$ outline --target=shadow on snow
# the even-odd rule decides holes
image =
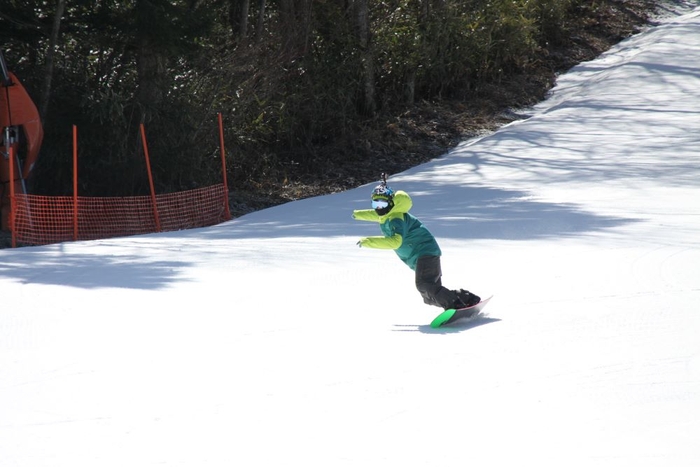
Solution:
[[[495,318],[491,318],[486,315],[482,315],[474,318],[455,321],[454,323],[437,328],[432,328],[429,324],[415,325],[394,325],[397,329],[393,329],[394,332],[419,332],[427,334],[451,334],[466,331],[483,325],[500,321],[500,319]]]

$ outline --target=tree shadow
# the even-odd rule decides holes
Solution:
[[[633,40],[612,58],[619,59],[613,64],[595,61],[574,68],[576,74],[553,99],[547,101],[527,119],[505,126],[492,135],[463,143],[443,157],[391,177],[391,187],[407,191],[415,201],[412,211],[438,239],[466,240],[487,239],[522,241],[581,236],[612,230],[645,220],[632,214],[610,215],[610,209],[587,208],[588,203],[552,202],[537,196],[539,187],[557,183],[561,189],[576,190],[580,185],[595,191],[597,184],[635,188],[649,183],[672,187],[699,187],[700,174],[695,156],[700,137],[692,116],[696,114],[697,88],[688,81],[698,79],[700,66],[690,62],[674,66],[654,61],[654,53],[639,55]],[[259,211],[213,227],[161,234],[189,247],[200,244],[236,246],[234,254],[255,262],[266,243],[284,239],[326,239],[380,235],[378,225],[351,219],[352,210],[369,208],[369,199],[374,183],[341,193],[301,200]],[[127,256],[105,256],[87,250],[76,253],[54,246],[21,251],[3,250],[0,255],[0,275],[28,283],[33,282],[90,288],[110,286],[143,289],[161,288],[181,279],[179,271],[190,265],[184,261],[155,261],[149,252]],[[631,67],[658,91],[641,94],[629,85],[630,73],[620,72],[620,68]],[[595,93],[597,84],[605,80],[602,94]],[[255,240],[241,248],[236,240]],[[620,192],[646,194],[643,189]],[[138,248],[153,248],[139,243]],[[318,255],[329,254],[321,248]]]
[[[160,289],[177,280],[181,282],[180,271],[189,264],[182,261],[163,261],[153,260],[147,256],[127,255],[109,255],[59,251],[52,249],[48,252],[46,247],[35,247],[16,250],[3,250],[0,259],[0,275],[14,279],[24,284],[42,284],[61,285],[89,289],[109,287],[136,289]]]
[[[419,218],[438,239],[495,239],[528,240],[584,234],[614,228],[638,221],[637,219],[596,214],[573,204],[538,201],[525,191],[488,187],[470,186],[465,183],[441,182],[428,178],[424,181],[395,182],[393,188],[406,190],[413,197],[414,207],[410,212]],[[352,210],[369,208],[370,185],[344,193],[302,200],[253,213],[203,231],[181,232],[182,236],[193,239],[204,237],[210,240],[297,238],[302,237],[334,237],[380,235],[379,229],[376,223],[356,221],[351,218]]]

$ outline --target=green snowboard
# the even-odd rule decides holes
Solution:
[[[430,326],[433,328],[438,328],[442,326],[451,324],[458,320],[472,318],[481,312],[481,311],[493,296],[491,296],[470,307],[459,309],[447,309],[440,314],[432,321]]]

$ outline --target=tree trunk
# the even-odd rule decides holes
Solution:
[[[362,112],[368,115],[372,115],[376,112],[375,90],[374,59],[371,41],[370,20],[368,0],[355,0],[356,17],[361,64],[363,88],[363,93]]]
[[[150,22],[159,16],[150,9],[152,8],[149,1],[140,0],[137,4],[136,13],[139,17],[136,21],[140,28],[137,32],[137,61],[138,88],[136,98],[143,108],[143,120],[148,120],[151,110],[159,106],[163,102],[166,88],[166,57],[158,44],[158,39],[152,35],[155,28],[149,28]]]
[[[309,46],[309,36],[311,24],[311,16],[312,0],[279,0],[280,16],[280,25],[282,37],[282,45],[285,55],[290,58],[294,59],[305,56]]]
[[[240,23],[239,34],[238,36],[240,41],[243,42],[247,39],[248,21],[248,16],[250,4],[250,0],[241,0]]]
[[[243,43],[247,38],[248,22],[248,17],[250,5],[250,0],[229,0],[229,19],[233,36],[234,38]]]
[[[262,39],[264,28],[264,19],[266,4],[266,0],[259,0],[259,7],[257,23],[256,30],[256,35],[255,39],[256,43],[260,43]]]
[[[408,72],[406,77],[405,88],[405,97],[407,105],[413,105],[415,101],[415,95],[416,77],[417,73],[415,68],[414,68]]]
[[[53,71],[54,69],[54,61],[55,51],[58,41],[59,32],[63,14],[65,7],[65,0],[57,0],[57,4],[49,40],[49,46],[46,57],[46,67],[44,83],[41,99],[40,116],[42,121],[45,121],[48,110],[51,93]]]

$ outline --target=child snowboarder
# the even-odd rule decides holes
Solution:
[[[412,200],[406,192],[400,190],[395,192],[387,186],[385,174],[382,174],[382,183],[372,191],[372,209],[353,210],[353,218],[357,220],[379,222],[383,236],[362,237],[357,244],[361,247],[384,249],[393,249],[401,260],[415,271],[415,284],[425,303],[447,309],[457,309],[471,306],[480,302],[480,297],[463,289],[457,291],[448,289],[442,286],[440,257],[441,251],[435,238],[418,219],[408,212],[412,206]]]

